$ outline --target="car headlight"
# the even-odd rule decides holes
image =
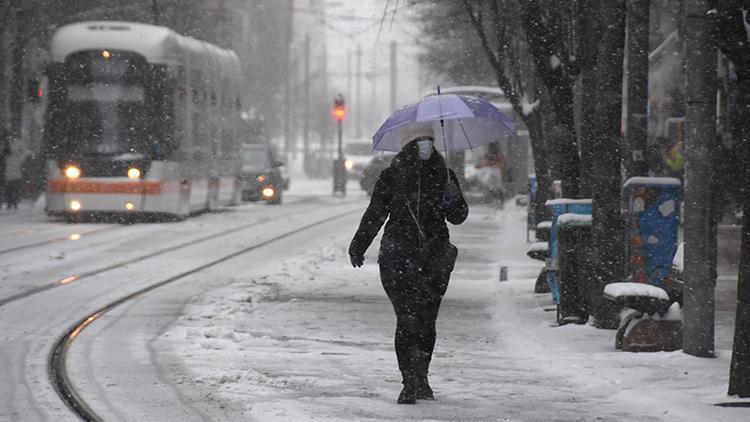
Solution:
[[[345,160],[344,164],[346,169],[351,170],[353,168],[354,164],[355,163],[351,160]]]
[[[266,176],[261,174],[256,177],[257,182],[262,183],[266,180]]]
[[[69,165],[69,166],[65,168],[64,173],[67,178],[72,179],[76,179],[80,177],[81,173],[80,168],[74,165]]]

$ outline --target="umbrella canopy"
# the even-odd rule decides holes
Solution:
[[[461,151],[474,148],[494,142],[501,141],[515,133],[515,124],[513,119],[488,102],[475,97],[451,94],[425,96],[420,102],[403,107],[389,116],[372,137],[374,150],[389,151],[400,151],[405,137],[414,132],[414,126],[431,125],[435,136],[435,148],[441,151]]]

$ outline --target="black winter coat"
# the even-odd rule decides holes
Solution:
[[[381,173],[376,184],[370,203],[362,218],[358,229],[350,245],[349,254],[355,256],[363,256],[384,223],[388,220],[384,232],[383,243],[394,244],[401,252],[418,251],[422,245],[436,239],[450,240],[446,220],[453,224],[461,224],[468,217],[468,207],[459,189],[452,198],[444,198],[448,173],[455,186],[459,186],[456,176],[453,171],[447,171],[444,160],[440,154],[434,151],[430,159],[425,161],[418,160],[416,144],[410,144],[401,152],[395,156],[390,166]],[[420,236],[420,226],[424,236]],[[419,227],[415,221],[415,217],[419,222]]]

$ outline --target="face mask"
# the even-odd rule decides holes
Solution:
[[[421,140],[417,142],[419,155],[419,159],[424,161],[429,159],[432,153],[433,149],[433,140]]]

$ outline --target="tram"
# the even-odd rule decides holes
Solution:
[[[78,215],[109,213],[164,215],[180,218],[224,204],[238,204],[241,197],[239,179],[241,172],[240,150],[241,74],[239,61],[235,53],[195,39],[179,35],[168,28],[132,22],[99,21],[70,24],[60,28],[52,37],[48,72],[49,90],[44,147],[48,177],[46,214],[73,218]]]

